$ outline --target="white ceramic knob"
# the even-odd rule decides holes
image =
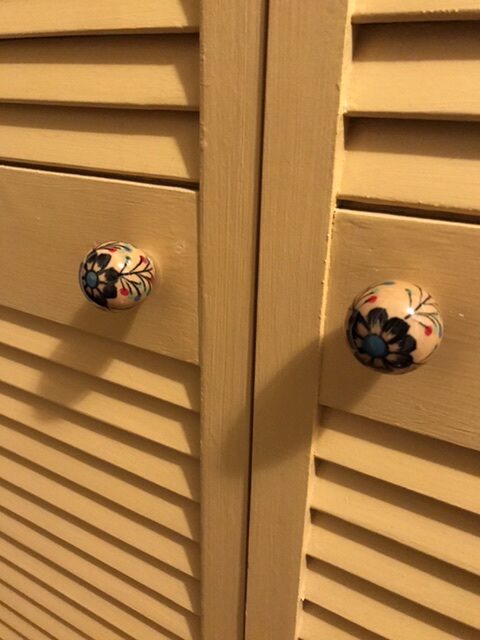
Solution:
[[[79,276],[80,286],[86,298],[101,309],[116,311],[129,309],[139,304],[150,294],[155,276],[155,268],[151,259],[146,255],[144,251],[127,242],[114,241],[101,244],[89,251],[80,265]]]
[[[355,298],[347,314],[346,323],[347,338],[352,352],[359,362],[382,373],[406,373],[425,363],[440,345],[444,331],[443,321],[436,302],[422,286],[399,280],[387,280],[369,287]]]

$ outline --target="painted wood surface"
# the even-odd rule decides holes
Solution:
[[[200,3],[190,0],[97,2],[93,13],[77,3],[42,0],[26,15],[25,2],[13,0],[0,10],[0,49],[0,159],[8,163],[42,166],[42,170],[6,167],[0,170],[4,216],[0,225],[5,264],[18,264],[11,293],[0,308],[0,407],[1,460],[0,595],[6,620],[26,628],[9,613],[11,607],[38,627],[38,636],[69,638],[199,640],[243,640],[244,624],[256,249],[261,143],[265,2],[203,2],[202,57],[202,93],[200,97],[198,36]],[[77,285],[78,263],[87,250],[113,234],[139,244],[156,261],[161,280],[146,305],[128,316],[100,314],[83,300]],[[202,152],[201,215],[197,213],[197,191],[144,183],[150,180],[197,185]],[[55,167],[95,174],[115,174],[114,179],[53,173]],[[197,298],[202,298],[200,344]],[[141,177],[145,182],[123,181],[122,177]],[[199,107],[202,121],[202,144],[199,135]]]
[[[202,637],[209,640],[244,640],[246,561],[250,459],[251,417],[258,217],[259,213],[261,139],[263,108],[264,56],[266,29],[266,2],[262,0],[203,0],[201,45],[202,67],[201,129],[202,165],[200,188],[200,352],[202,391],[201,432],[202,522]]]
[[[478,120],[480,116],[480,27],[478,22],[452,22],[362,25],[357,28],[346,110],[351,115],[394,116],[417,118],[422,117]]]
[[[0,585],[0,592],[3,605],[7,608],[23,618],[33,624],[39,629],[39,633],[50,634],[49,640],[57,634],[58,637],[69,636],[74,640],[85,640],[81,633],[61,620],[56,619],[37,605],[26,598],[19,592],[8,587],[2,582]],[[13,640],[18,640],[15,636]]]
[[[357,0],[353,0],[353,13],[352,18],[353,22],[400,22],[411,21],[460,20],[476,20],[480,15],[480,3],[476,0],[400,0]]]
[[[135,518],[131,512],[108,501],[99,500],[96,495],[86,491],[80,491],[77,485],[30,465],[28,461],[18,460],[15,456],[2,454],[2,483],[13,486],[14,495],[18,492],[32,496],[34,502],[47,506],[47,510],[55,509],[66,514],[64,518],[89,525],[94,527],[99,538],[103,536],[110,537],[117,546],[128,545],[131,554],[136,555],[136,550],[153,558],[167,567],[195,578],[199,577],[200,552],[197,544],[161,528],[152,525],[152,521],[142,518]],[[11,509],[6,503],[6,508],[15,513],[20,509],[14,502]],[[56,530],[51,533],[62,540],[62,530]]]
[[[0,41],[0,101],[46,103],[61,103],[97,106],[119,106],[144,108],[197,109],[199,104],[199,64],[198,39],[196,35],[141,35],[122,36],[14,39]]]
[[[477,177],[479,165],[480,135],[480,125],[476,122],[455,122],[397,119],[353,118],[349,120],[342,179],[339,191],[340,199],[360,203],[364,209],[370,204],[404,207],[452,214],[461,213],[477,216],[479,211],[480,187]]]
[[[89,566],[75,555],[61,549],[56,554],[54,545],[49,546],[44,537],[27,537],[28,528],[22,526],[5,519],[5,530],[0,537],[0,556],[4,558],[15,558],[15,564],[22,570],[36,577],[66,598],[77,602],[81,601],[84,609],[122,631],[127,631],[131,636],[154,640],[159,637],[169,638],[169,632],[177,633],[180,637],[195,640],[199,638],[199,617],[187,612],[176,611],[166,602],[142,592],[127,584],[118,583],[112,576],[105,584],[102,579],[108,576],[101,568]],[[101,587],[106,596],[90,587]],[[142,614],[144,619],[133,616],[132,611]],[[128,607],[122,606],[123,598],[128,598]],[[42,551],[41,559],[33,554]],[[10,538],[9,533],[14,533],[14,539]],[[28,539],[30,544],[24,544]]]
[[[198,411],[200,407],[199,370],[197,366],[145,350],[140,350],[125,343],[98,336],[28,314],[4,307],[0,307],[0,343],[30,354],[90,375],[171,403],[178,406]]]
[[[480,626],[480,616],[476,605],[478,601],[479,585],[477,578],[463,571],[419,553],[381,536],[351,525],[344,521],[321,513],[315,513],[313,517],[313,526],[307,551],[309,556],[321,560],[388,590],[432,610],[475,628]],[[386,628],[382,633],[388,637],[389,632]]]
[[[39,35],[59,35],[90,32],[103,33],[108,32],[153,31],[197,31],[199,26],[199,0],[121,0],[96,0],[94,12],[90,2],[71,0],[35,0],[34,4],[29,0],[10,0],[2,3],[0,11],[0,36],[5,37],[13,37]]]
[[[305,601],[302,616],[302,624],[300,630],[300,638],[303,640],[317,640],[323,635],[330,640],[384,640],[384,638],[372,633],[342,617],[331,612],[308,601]]]
[[[104,172],[194,182],[198,180],[199,149],[198,130],[198,115],[190,112],[180,112],[116,109],[100,109],[11,104],[1,104],[0,109],[0,158],[7,161],[63,167],[94,172]]]
[[[2,603],[0,606],[0,615],[4,623],[0,623],[0,631],[2,640],[29,640],[33,637],[39,640],[51,640],[51,636],[47,636],[39,627],[23,617],[13,610]]]
[[[479,367],[478,302],[474,292],[478,289],[475,266],[479,250],[480,237],[478,226],[398,216],[338,211],[335,217],[326,330],[320,400],[324,404],[472,448],[480,449],[480,434],[477,417],[479,406],[478,382],[480,375]],[[390,278],[417,281],[434,295],[440,304],[446,325],[444,342],[429,363],[414,373],[393,378],[376,374],[357,363],[349,352],[344,333],[345,314],[354,296],[366,286]]]
[[[198,611],[200,593],[198,580],[183,572],[178,572],[170,566],[137,549],[124,545],[117,539],[107,535],[100,530],[90,526],[84,521],[69,517],[66,513],[28,493],[2,483],[0,493],[2,497],[2,513],[16,519],[53,542],[64,545],[68,549],[75,551],[81,556],[95,562],[101,566],[114,567],[119,575],[165,597],[191,611]],[[0,591],[5,584],[0,581]]]
[[[340,411],[325,408],[322,412],[322,417],[316,437],[314,450],[317,457],[366,474],[471,512],[480,515],[480,479],[478,475],[480,456],[476,451],[437,440],[409,431]]]
[[[180,635],[185,633],[185,626],[198,624],[198,618],[189,614],[193,610],[199,612],[197,583],[186,576],[177,575],[176,579],[165,572],[160,590],[163,594],[153,594],[133,584],[123,576],[118,575],[107,566],[99,565],[90,558],[79,555],[77,551],[66,545],[62,545],[60,540],[45,535],[44,532],[4,511],[1,515],[2,519],[2,533],[19,544],[69,572],[91,586],[121,602],[124,598],[128,598],[129,607],[153,621],[164,617],[176,626]],[[182,609],[171,606],[171,602],[180,605]]]
[[[480,556],[477,543],[478,517],[471,513],[458,510],[397,486],[377,480],[351,470],[329,463],[320,462],[317,466],[317,473],[313,483],[312,508],[320,512],[326,513],[388,538],[476,575],[480,575]]]
[[[315,393],[318,365],[318,327],[327,236],[330,221],[335,143],[339,97],[338,85],[341,72],[347,3],[342,1],[326,3],[310,0],[300,3],[270,3],[263,169],[263,179],[256,351],[255,398],[250,529],[249,578],[247,597],[247,640],[290,640],[294,637],[300,596],[299,586],[311,440],[316,411]],[[299,32],[303,40],[299,47]]]
[[[340,616],[344,617],[374,633],[379,634],[391,640],[402,640],[406,637],[413,638],[427,638],[431,640],[476,640],[477,631],[427,610],[417,604],[405,600],[387,591],[352,576],[325,563],[311,560],[308,566],[306,589],[307,598],[315,602],[318,598],[324,606]]]
[[[286,33],[276,53],[282,76],[275,76],[275,61],[268,60],[263,211],[261,228],[250,556],[251,581],[247,611],[247,638],[282,638],[350,640],[400,640],[423,637],[439,640],[476,639],[479,622],[475,605],[479,593],[478,514],[478,443],[476,385],[476,299],[468,294],[478,253],[476,226],[365,212],[369,202],[391,209],[421,209],[425,217],[431,209],[451,216],[477,213],[477,121],[474,87],[469,87],[466,74],[452,80],[454,94],[423,91],[428,85],[422,63],[429,64],[430,82],[461,58],[468,65],[477,25],[460,22],[450,25],[357,25],[352,68],[348,29],[339,102],[346,109],[345,137],[340,123],[334,156],[329,157],[324,143],[302,151],[302,135],[288,138],[293,117],[283,123],[280,109],[274,112],[273,129],[289,154],[282,174],[281,149],[269,156],[269,96],[289,105],[279,90],[283,80],[296,88],[294,113],[300,113],[301,91],[287,74],[290,62],[305,71],[288,49]],[[434,293],[447,313],[449,340],[424,370],[394,380],[368,381],[368,372],[354,361],[345,344],[344,319],[351,298],[371,282],[391,278],[419,279],[422,284]],[[265,386],[265,372],[292,350],[297,326],[312,326],[313,352],[320,334],[321,351],[315,353],[314,364],[321,366],[319,413],[311,447],[312,423],[304,423],[317,371],[304,360],[281,380]],[[329,238],[328,211],[305,226],[305,209],[310,197],[319,203],[324,192],[319,171],[311,181],[303,180],[317,160],[320,146],[323,160],[334,174],[333,193],[345,208],[350,200],[359,211],[337,211]],[[396,16],[387,13],[394,3],[369,3],[371,15],[359,19],[383,22],[442,19],[441,9],[460,9],[454,17],[467,18],[460,5],[438,1],[435,14],[412,14],[412,3],[395,3]],[[317,99],[320,116],[302,120],[312,141],[330,115]],[[331,57],[333,48],[320,50],[327,38],[317,38],[318,52]],[[300,203],[291,196],[299,182],[304,190]],[[283,207],[292,207],[288,225],[283,225]],[[420,87],[416,104],[408,83]],[[298,24],[290,17],[288,30],[298,32]],[[288,250],[301,239],[301,248],[295,255]],[[275,43],[276,23],[271,20],[270,36]],[[325,255],[319,233],[330,243]],[[354,21],[359,20],[358,12],[361,2],[354,5]],[[281,175],[272,188],[267,179]],[[289,625],[297,613],[297,628]],[[315,80],[306,82],[311,93]]]
[[[198,357],[197,301],[197,194],[187,190],[4,167],[0,172],[2,218],[0,223],[1,263],[3,269],[13,263],[9,287],[2,299],[4,305],[102,336],[190,361],[196,361]],[[158,263],[160,278],[150,298],[135,314],[108,314],[94,308],[82,295],[77,281],[79,261],[96,243],[122,237],[143,248]]]

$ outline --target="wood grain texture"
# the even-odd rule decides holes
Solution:
[[[56,0],[36,0],[34,5],[28,0],[11,0],[2,3],[0,11],[0,37],[13,37],[37,35],[58,35],[89,32],[103,33],[109,32],[154,31],[197,31],[199,26],[199,0],[164,0],[160,3],[156,0],[97,0],[93,12],[90,3],[73,0],[64,0],[60,3]]]
[[[480,5],[478,0],[404,0],[400,1],[395,0],[353,0],[353,13],[352,18],[353,22],[395,22],[447,20],[475,20],[480,16]]]
[[[350,76],[346,110],[349,115],[362,115],[472,119],[478,120],[480,116],[480,28],[477,22],[434,23],[361,25],[356,32],[353,63]]]
[[[480,449],[480,434],[477,417],[479,406],[478,383],[480,372],[477,298],[470,293],[478,288],[476,265],[480,248],[480,234],[478,226],[386,215],[338,211],[335,219],[330,280],[332,289],[328,302],[326,331],[320,400],[324,404],[472,448]],[[351,355],[344,336],[344,317],[353,297],[370,284],[392,277],[414,282],[418,280],[439,301],[446,325],[445,339],[438,352],[427,365],[411,375],[396,377],[380,376],[357,363]]]
[[[327,460],[436,499],[480,515],[480,479],[478,472],[480,465],[480,456],[478,452],[437,440],[415,433],[346,413],[325,408],[321,414],[321,419],[314,446],[314,452],[319,459]]]
[[[202,69],[201,123],[202,137],[202,165],[200,191],[200,274],[201,278],[200,341],[202,392],[201,428],[202,526],[202,637],[209,640],[244,640],[244,625],[252,386],[253,361],[256,264],[259,197],[266,8],[266,0],[203,0],[201,45]]]
[[[326,513],[383,536],[416,550],[480,576],[480,555],[478,551],[478,517],[395,486],[329,463],[324,463],[319,465],[314,483],[312,497],[312,507],[317,510]]]
[[[480,140],[480,124],[476,122],[456,122],[396,119],[352,118],[348,123],[343,173],[338,195],[341,199],[367,203],[373,203],[445,211],[451,214],[458,212],[479,215],[480,184],[477,178],[479,166]]]
[[[168,108],[197,109],[199,102],[199,63],[198,38],[194,35],[145,36],[121,36],[17,39],[0,41],[0,101],[69,104],[96,106],[116,106],[146,108]]]
[[[311,560],[307,574],[306,597],[314,602],[320,598],[322,605],[338,615],[348,618],[360,626],[391,640],[405,640],[405,638],[424,638],[430,640],[476,640],[478,635],[476,630],[458,623],[377,587],[363,580],[356,578],[325,563]]]
[[[101,336],[122,341],[171,356],[195,362],[198,358],[197,289],[197,197],[195,192],[187,190],[4,167],[0,171],[0,205],[3,212],[0,222],[0,267],[10,271],[10,285],[2,299],[2,304]],[[160,276],[149,300],[133,314],[102,314],[85,300],[78,286],[78,266],[82,257],[96,244],[112,238],[123,238],[143,248],[158,265]],[[43,274],[55,273],[55,285]],[[75,354],[82,350],[79,345],[71,348]]]
[[[0,343],[41,358],[145,394],[184,408],[198,411],[200,407],[200,388],[199,370],[197,366],[137,348],[121,342],[98,336],[28,314],[4,307],[0,307]]]
[[[314,388],[318,382],[318,335],[326,243],[330,220],[334,159],[344,36],[347,19],[347,3],[342,1],[325,3],[309,0],[302,2],[270,2],[266,96],[258,306],[249,563],[246,636],[248,640],[290,640],[294,638],[300,597],[299,586],[311,440],[316,411]]]
[[[313,526],[307,550],[308,555],[341,569],[430,609],[474,628],[480,628],[480,613],[477,606],[480,589],[480,580],[476,577],[382,537],[322,513],[313,513]]]
[[[4,160],[63,167],[100,172],[106,172],[192,182],[198,181],[199,146],[198,135],[198,115],[191,112],[158,111],[115,109],[96,109],[76,107],[62,107],[1,104],[0,109],[0,158]]]

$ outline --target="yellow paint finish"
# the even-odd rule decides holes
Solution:
[[[480,627],[480,613],[478,609],[479,584],[476,577],[445,563],[436,560],[392,541],[328,515],[316,512],[313,516],[313,525],[307,551],[308,555],[321,560],[432,610],[475,628]],[[384,632],[388,637],[388,629]]]
[[[311,560],[308,564],[306,584],[306,598],[323,606],[338,615],[344,617],[374,633],[379,634],[389,640],[405,640],[405,638],[424,638],[430,640],[476,640],[477,634],[476,630],[455,622],[382,589],[322,562]]]
[[[352,21],[361,23],[376,22],[434,21],[439,20],[474,20],[480,17],[480,6],[478,0],[353,0],[353,10]]]
[[[62,103],[96,106],[116,106],[150,108],[178,108],[197,109],[199,102],[199,67],[198,38],[193,35],[169,35],[165,36],[119,36],[21,39],[0,41],[0,101],[23,102]]]
[[[5,160],[93,171],[171,179],[193,182],[198,181],[199,148],[198,143],[198,117],[196,113],[115,109],[100,109],[2,104],[0,108],[0,158]]]
[[[428,210],[440,210],[452,215],[457,212],[478,215],[480,198],[480,183],[477,179],[479,169],[480,123],[398,119],[350,118],[348,124],[343,173],[338,196],[343,199],[363,203],[363,207],[368,209],[368,204],[382,204]]]
[[[338,85],[341,76],[344,35],[347,22],[347,3],[342,0],[331,2],[306,1],[270,4],[263,167],[263,185],[260,239],[251,507],[250,527],[249,580],[247,599],[247,640],[291,640],[295,635],[298,614],[305,509],[307,498],[311,440],[316,416],[316,389],[318,385],[318,346],[319,318],[333,194],[333,167],[340,100]]]
[[[118,620],[122,619],[119,603],[126,602],[129,609],[142,615],[150,623],[158,624],[168,630],[177,633],[182,637],[193,638],[198,637],[198,617],[187,611],[173,607],[171,602],[165,599],[141,590],[138,586],[120,578],[107,568],[80,556],[74,551],[2,512],[2,534],[0,538],[0,553],[6,557],[7,550],[11,549],[10,557],[15,559],[15,565],[25,558],[27,571],[34,571],[36,560],[30,561],[24,550],[28,549],[50,563],[48,570],[37,560],[38,573],[34,574],[46,581],[50,575],[54,575],[59,568],[74,576],[83,583],[81,602],[89,601],[104,614],[109,608],[108,599],[113,598],[111,612],[116,611]],[[69,588],[73,594],[73,581],[62,577],[49,583],[55,589],[64,581],[67,596]],[[134,628],[135,623],[128,613],[124,618],[125,627]],[[98,590],[98,594],[94,599],[89,591],[91,587]],[[146,627],[144,631],[146,637],[154,632]],[[16,545],[21,545],[21,550],[17,549]]]
[[[1,168],[0,173],[0,204],[3,214],[0,220],[0,250],[3,264],[14,264],[16,268],[10,271],[10,284],[1,300],[4,305],[106,337],[190,361],[196,361],[198,356],[197,299],[197,197],[195,191],[10,168]],[[82,256],[96,244],[110,239],[128,240],[144,249],[158,265],[160,277],[150,297],[135,314],[103,314],[79,294],[78,267]]]
[[[2,602],[0,605],[0,618],[3,622],[0,625],[0,632],[2,640],[28,640],[32,638],[40,640],[51,640],[51,636],[47,636],[40,628],[31,622],[29,618],[25,619],[14,609],[9,608]],[[0,584],[0,595],[2,590]]]
[[[347,97],[346,112],[351,115],[391,116],[471,119],[480,120],[480,34],[478,23],[460,21],[451,23],[384,24],[364,25],[358,27],[355,41],[354,56]]]
[[[327,462],[320,462],[312,487],[312,507],[318,511],[326,513],[393,540],[426,554],[480,576],[480,557],[477,538],[478,524],[478,517],[406,490]]]
[[[384,638],[372,633],[337,615],[306,600],[303,605],[300,633],[301,640],[316,640],[323,637],[329,640],[384,640]]]
[[[433,441],[428,437],[347,413],[328,409],[323,409],[313,451],[319,459],[330,461],[441,501],[480,515],[480,478],[478,474],[480,455],[475,451],[440,441]]]
[[[257,231],[259,214],[261,139],[263,108],[264,55],[266,44],[266,0],[203,0],[201,44],[202,58],[202,97],[201,108],[202,158],[199,239],[200,261],[200,315],[201,421],[202,589],[202,638],[211,640],[244,640],[245,595],[251,431],[251,418],[257,254]]]
[[[59,510],[27,493],[13,487],[5,487],[2,483],[0,487],[3,512],[17,519],[54,542],[66,545],[71,549],[103,566],[114,567],[116,571],[133,581],[173,601],[190,611],[199,611],[200,596],[199,581],[179,571],[132,546],[123,545],[116,539],[105,534],[87,523],[72,518],[64,511]],[[0,580],[0,594],[3,585]]]
[[[76,329],[4,307],[0,307],[0,343],[30,354],[90,375],[145,394],[184,408],[198,411],[200,406],[200,389],[199,370],[197,366],[135,347]]]
[[[480,376],[478,318],[478,300],[474,293],[480,285],[476,266],[480,249],[480,231],[478,226],[397,216],[339,211],[335,219],[326,330],[320,399],[323,404],[473,448],[480,449],[478,380]],[[370,284],[392,278],[418,282],[433,294],[438,301],[445,320],[445,338],[439,350],[423,368],[411,374],[394,378],[370,371],[355,361],[346,343],[344,321],[347,310],[357,292]]]
[[[91,33],[146,31],[197,31],[199,26],[199,0],[121,0],[96,0],[94,9],[88,0],[80,2],[76,0],[35,0],[34,4],[29,0],[9,0],[2,3],[0,11],[0,36],[5,37],[40,35],[60,35],[76,33]]]

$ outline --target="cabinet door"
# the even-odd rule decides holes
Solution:
[[[401,640],[419,638],[450,640],[478,638],[479,544],[480,391],[478,366],[480,351],[477,258],[479,249],[478,150],[478,89],[480,4],[454,1],[308,2],[270,4],[260,245],[246,640]],[[390,278],[420,282],[436,296],[445,318],[445,338],[437,354],[416,371],[399,376],[377,373],[359,364],[349,351],[344,322],[353,297],[373,283]]]
[[[254,299],[263,63],[264,4],[256,0],[227,3],[190,0],[101,0],[92,12],[91,3],[13,0],[0,5],[0,262],[3,284],[0,305],[0,637],[33,640],[160,640],[242,640],[244,623]],[[155,261],[159,277],[148,300],[133,311],[110,313],[96,309],[83,296],[77,282],[80,259],[97,243],[121,239],[139,246]]]

